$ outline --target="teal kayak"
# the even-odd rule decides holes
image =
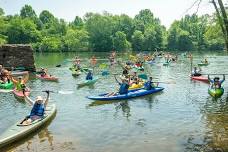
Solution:
[[[94,78],[93,80],[86,80],[83,82],[78,84],[77,83],[78,87],[82,87],[83,86],[95,84],[98,80],[98,78]]]
[[[21,141],[25,137],[31,135],[31,133],[36,131],[39,129],[48,122],[55,116],[56,111],[56,107],[53,103],[53,105],[47,105],[44,116],[40,119],[36,120],[30,124],[28,125],[22,125],[21,123],[24,119],[15,124],[10,127],[5,131],[0,134],[0,148],[3,148],[14,142],[19,141]]]
[[[217,88],[219,89],[210,87],[208,90],[208,92],[212,97],[217,98],[221,97],[222,96],[224,92],[224,88]]]
[[[0,89],[7,89],[5,90],[13,89],[14,86],[11,80],[8,84],[8,82],[3,84],[1,82],[0,85]]]

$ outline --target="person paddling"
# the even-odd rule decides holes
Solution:
[[[116,95],[117,94],[121,94],[119,95],[126,94],[128,93],[129,86],[129,84],[128,80],[124,78],[123,80],[122,78],[122,83],[117,80],[116,75],[115,78],[116,82],[120,85],[119,91],[117,92],[113,92],[106,95],[107,97]]]
[[[40,74],[42,78],[43,77],[47,75],[47,69],[41,68]]]
[[[211,82],[212,86],[212,87],[217,89],[221,88],[222,84],[225,80],[225,75],[223,75],[223,80],[219,80],[221,79],[218,77],[216,77],[212,80],[208,74],[208,80]]]
[[[150,90],[154,88],[153,81],[152,82],[153,78],[151,76],[148,81],[144,84],[144,87],[146,90]]]
[[[93,80],[93,75],[92,70],[89,70],[89,71],[86,77],[86,80]]]
[[[37,96],[35,101],[34,101],[27,96],[26,97],[25,91],[23,88],[23,93],[25,97],[25,101],[29,103],[29,104],[33,106],[29,116],[28,116],[20,123],[23,125],[30,125],[33,121],[37,120],[42,119],[42,118],[44,115],[47,104],[48,104],[50,91],[45,91],[47,94],[47,96],[45,100],[41,97],[43,96]]]
[[[194,67],[193,71],[192,72],[191,76],[201,76],[201,72],[200,74],[201,70],[200,67],[198,70],[197,67]]]
[[[15,86],[17,91],[21,91],[27,87],[25,85],[29,78],[29,74],[27,73],[28,74],[24,77],[20,76],[19,78],[18,76],[18,80],[15,79],[11,76],[10,78],[12,82],[13,82]]]

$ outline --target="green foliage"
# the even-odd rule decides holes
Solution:
[[[123,32],[119,31],[117,32],[116,32],[114,37],[113,40],[113,45],[115,50],[120,51],[125,51],[129,49],[130,48],[130,44],[127,40],[126,38],[126,34]]]
[[[8,43],[32,43],[40,41],[41,36],[39,31],[36,28],[36,24],[35,26],[34,22],[27,18],[23,19],[20,17],[15,17],[10,21],[9,26],[7,32],[8,39]]]
[[[83,30],[73,29],[68,29],[66,35],[64,37],[64,50],[67,51],[77,51],[88,50],[89,44],[88,38],[89,40],[88,32],[86,30],[82,29]]]
[[[69,51],[84,51],[88,50],[95,51],[109,51],[114,49],[118,51],[126,51],[130,50],[137,51],[172,50],[186,51],[210,49],[222,50],[224,47],[224,43],[223,36],[215,15],[210,16],[208,15],[198,16],[195,14],[191,15],[187,15],[178,21],[174,21],[168,31],[166,29],[161,23],[159,19],[154,17],[153,13],[148,9],[141,10],[134,18],[132,18],[125,14],[119,15],[113,15],[106,12],[102,14],[87,12],[83,18],[76,16],[72,22],[68,23],[61,19],[56,18],[51,12],[44,10],[38,15],[29,4],[21,8],[20,15],[4,15],[4,10],[0,8],[0,44],[11,43],[28,43],[32,45],[36,51],[50,52]]]
[[[134,51],[142,51],[143,49],[144,40],[144,36],[142,32],[137,30],[133,33],[132,40],[132,46]]]

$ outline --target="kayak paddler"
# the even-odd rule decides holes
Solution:
[[[93,80],[93,74],[91,69],[90,68],[86,77],[86,80]]]
[[[219,80],[221,79],[218,77],[216,77],[212,80],[208,74],[208,79],[211,84],[213,88],[217,88],[217,89],[221,88],[222,84],[225,80],[225,75],[223,75],[223,80]]]
[[[129,85],[129,80],[128,80],[124,78],[122,79],[122,83],[117,80],[116,76],[115,75],[115,79],[120,86],[119,91],[117,92],[113,92],[106,95],[107,97],[116,95],[117,94],[121,94],[119,95],[126,94],[128,93]]]
[[[201,70],[200,67],[198,70],[197,67],[194,67],[193,71],[192,72],[191,76],[201,76],[201,72],[200,74]]]
[[[144,88],[147,90],[150,90],[154,88],[153,82],[153,78],[151,77],[149,77],[149,80],[144,84]]]
[[[43,96],[37,96],[35,101],[34,101],[27,96],[26,97],[25,91],[23,88],[23,93],[25,97],[25,101],[29,103],[29,104],[33,106],[29,116],[28,116],[20,123],[23,125],[28,125],[32,123],[34,121],[42,118],[44,115],[45,110],[49,100],[49,95],[50,91],[45,91],[47,94],[47,96],[45,100],[41,97]]]
[[[40,74],[42,78],[43,77],[47,75],[47,69],[41,68]]]
[[[18,80],[15,79],[11,76],[10,78],[12,82],[13,82],[15,86],[17,91],[21,91],[27,87],[25,85],[29,78],[29,74],[27,73],[28,74],[24,77],[20,76],[19,78],[18,76]]]

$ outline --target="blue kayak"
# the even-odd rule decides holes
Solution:
[[[139,97],[155,93],[162,91],[165,88],[159,87],[155,87],[155,88],[151,90],[139,89],[133,90],[129,90],[127,94],[121,94],[123,95],[117,94],[112,96],[108,96],[107,97],[108,93],[97,95],[99,96],[90,96],[86,97],[89,99],[96,100],[105,100],[103,101],[111,100],[115,100],[128,99],[132,98]]]

